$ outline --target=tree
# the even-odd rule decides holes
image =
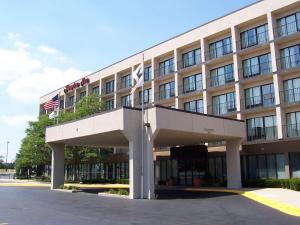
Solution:
[[[57,122],[54,120],[50,120],[47,115],[41,115],[38,119],[38,121],[33,122],[29,122],[29,125],[25,132],[26,134],[25,138],[22,140],[21,147],[19,152],[16,156],[16,165],[17,173],[19,173],[21,169],[25,169],[30,168],[33,166],[37,166],[37,175],[40,175],[43,166],[51,163],[51,150],[45,142],[45,131],[47,126],[53,125]],[[98,97],[93,95],[83,97],[76,105],[76,112],[61,111],[57,120],[59,123],[81,118],[85,116],[91,115],[100,111],[104,109],[104,103],[100,101]],[[73,147],[67,147],[65,152],[67,161],[74,161],[77,165],[82,160],[94,160],[99,157],[98,150],[94,148],[80,147],[77,146]]]
[[[38,118],[38,121],[30,122],[28,127],[25,131],[26,135],[22,141],[20,150],[16,157],[16,168],[18,173],[21,168],[26,168],[34,166],[38,166],[42,165],[49,164],[51,160],[51,151],[49,147],[45,142],[45,133],[46,127],[54,124],[54,121],[49,119],[47,115],[43,115]],[[39,170],[36,172],[38,173],[41,171]]]

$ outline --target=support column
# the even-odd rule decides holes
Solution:
[[[285,170],[285,178],[287,179],[291,178],[290,175],[291,177],[290,173],[289,158],[289,152],[284,152],[284,156]]]
[[[64,185],[64,145],[62,144],[49,144],[49,145],[52,150],[52,157],[51,176],[51,189],[53,189],[57,188],[61,185]]]
[[[241,180],[241,176],[240,159],[240,155],[239,148],[241,143],[241,139],[235,139],[233,140],[227,140],[226,143],[226,155],[227,175],[227,188],[240,188],[242,187]]]
[[[141,147],[139,139],[140,136],[139,136],[134,140],[129,141],[129,178],[130,182],[129,183],[130,188],[129,198],[132,199],[137,199],[141,198],[141,154],[140,147]]]
[[[155,198],[154,189],[154,168],[153,149],[153,142],[151,141],[146,137],[145,136],[144,153],[144,160],[143,158],[144,164],[143,162],[144,168],[144,183],[143,181],[144,189],[143,197],[144,199],[148,199],[150,200]]]

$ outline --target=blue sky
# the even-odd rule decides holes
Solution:
[[[28,121],[36,118],[38,114],[38,100],[40,96],[65,84],[128,56],[197,26],[256,1],[253,0],[212,0],[208,1],[192,0],[181,1],[175,0],[168,0],[162,1],[154,0],[150,2],[141,0],[121,1],[79,0],[75,1],[67,0],[34,1],[30,0],[23,1],[15,0],[6,1],[0,0],[1,4],[0,25],[0,100],[1,104],[0,115],[0,155],[5,156],[6,152],[6,140],[10,141],[9,150],[9,161],[13,160],[19,149]]]

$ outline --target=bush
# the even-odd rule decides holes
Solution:
[[[107,193],[112,194],[125,195],[129,195],[129,191],[126,189],[109,189]]]
[[[109,179],[97,178],[99,179],[87,180],[83,180],[82,183],[85,184],[117,184],[115,183],[120,184],[129,184],[129,179]]]
[[[263,188],[282,188],[291,189],[296,191],[300,191],[300,178],[293,178],[291,179],[268,179],[262,180],[264,179],[251,180],[247,180],[243,181],[243,185],[244,187]]]

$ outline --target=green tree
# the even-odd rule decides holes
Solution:
[[[49,119],[47,115],[43,115],[38,118],[38,120],[33,122],[29,122],[29,126],[25,131],[26,135],[24,139],[22,140],[20,150],[16,157],[16,168],[18,173],[20,169],[34,166],[38,167],[42,165],[49,164],[51,160],[51,151],[49,147],[45,142],[45,133],[46,127],[54,124],[54,121]],[[40,172],[39,170],[36,172]]]

